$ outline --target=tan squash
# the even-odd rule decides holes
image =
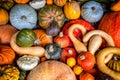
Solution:
[[[85,45],[79,40],[74,36],[73,31],[73,30],[77,28],[81,30],[83,36],[84,34],[85,36],[86,30],[82,25],[78,24],[73,24],[73,26],[72,24],[68,30],[68,33],[71,40],[72,41],[75,48],[78,53],[82,52],[83,51],[87,51],[87,49]]]
[[[13,49],[16,53],[20,55],[24,55],[27,54],[41,57],[44,56],[45,50],[44,48],[39,46],[25,47],[19,47],[16,43],[16,37],[19,31],[15,33],[12,37],[10,43],[11,48],[13,48]]]
[[[26,79],[29,80],[77,80],[75,75],[71,68],[69,66],[62,62],[54,60],[47,60],[49,61],[45,61],[39,64],[38,66],[31,70]]]
[[[106,56],[111,54],[115,54],[120,56],[120,48],[116,47],[109,47],[105,48],[101,50],[98,52],[96,60],[97,60],[97,66],[100,71],[114,78],[114,80],[120,80],[120,72],[117,72],[112,70],[108,67],[107,66],[104,62],[104,60]]]
[[[114,42],[112,38],[110,35],[103,31],[102,30],[92,30],[92,31],[90,31],[86,35],[84,35],[83,40],[84,43],[87,43],[91,37],[95,35],[100,35],[102,38],[105,39],[109,46],[115,46]],[[96,44],[97,40],[96,41],[94,40],[94,42],[91,42],[88,47],[89,50],[92,50],[92,52],[96,52],[96,51],[93,51]],[[109,56],[106,57],[104,61],[106,63],[112,58],[113,55],[111,54]],[[98,46],[99,46],[99,45]],[[98,47],[99,48],[99,47]],[[97,49],[96,49],[97,50]],[[91,52],[91,51],[90,52]],[[94,53],[93,53],[94,54]]]
[[[9,16],[7,11],[5,9],[1,8],[0,9],[0,25],[2,25],[7,24],[9,20]]]

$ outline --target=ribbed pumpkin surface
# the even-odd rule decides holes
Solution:
[[[115,47],[116,46],[120,47],[120,12],[110,12],[105,14],[100,22],[99,27],[98,25],[98,29],[102,30],[108,33],[113,39],[115,43]]]

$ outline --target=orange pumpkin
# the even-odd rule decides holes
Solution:
[[[0,28],[0,44],[9,44],[11,39],[12,35],[17,32],[17,29],[14,27],[8,24],[4,25],[1,25]]]
[[[3,25],[7,23],[9,19],[9,17],[8,12],[4,9],[0,8],[0,25]]]
[[[54,3],[58,6],[64,6],[66,4],[67,0],[54,0]]]
[[[30,1],[31,0],[13,0],[17,3],[19,3],[24,4]]]
[[[15,58],[15,53],[11,47],[3,45],[0,45],[0,65],[9,64],[11,64]]]
[[[46,0],[46,4],[48,5],[52,5],[53,4],[53,0]]]
[[[48,36],[45,32],[45,31],[41,29],[38,29],[34,30],[34,31],[36,35],[36,39],[37,38],[35,41],[34,45],[40,46],[44,46],[43,47],[50,43],[52,43],[52,36]]]
[[[85,72],[84,71],[80,74],[79,79],[80,80],[94,80],[96,79],[92,76],[94,75],[89,74],[91,73]]]
[[[100,22],[98,26],[98,29],[102,30],[109,34],[113,39],[115,44],[115,46],[120,47],[120,11],[116,11],[114,12],[110,12],[105,14]]]

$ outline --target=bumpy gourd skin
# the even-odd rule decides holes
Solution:
[[[18,80],[19,76],[19,71],[16,67],[9,65],[5,65],[7,66],[0,66],[0,80]]]

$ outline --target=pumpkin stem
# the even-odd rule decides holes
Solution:
[[[80,60],[84,60],[85,58],[85,56],[83,54],[81,57],[80,55]]]
[[[68,53],[72,55],[72,50],[68,50]]]
[[[21,16],[22,21],[23,20],[26,20],[27,18],[27,17],[23,15],[24,16]]]
[[[40,43],[40,39],[36,39],[34,43],[34,44],[39,45]]]
[[[49,51],[52,52],[54,51],[54,49],[52,45],[49,47]]]
[[[59,35],[61,37],[63,37],[63,32],[60,32]]]
[[[91,8],[93,9],[91,10],[96,11],[96,8],[94,7]]]

